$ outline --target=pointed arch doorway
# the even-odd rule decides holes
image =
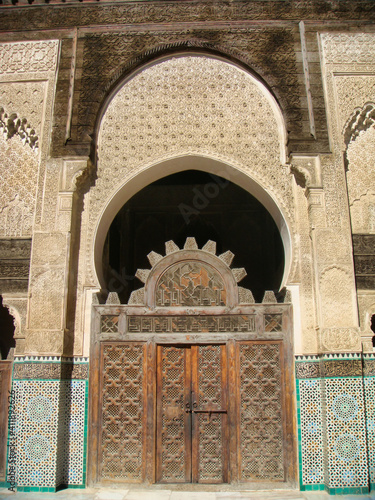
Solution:
[[[242,484],[252,487],[293,486],[295,481],[295,450],[292,378],[291,303],[278,303],[272,293],[266,293],[264,303],[255,303],[251,292],[237,284],[245,275],[244,269],[230,267],[234,255],[229,251],[217,256],[215,242],[209,241],[200,249],[194,238],[188,238],[182,250],[172,241],[167,242],[164,256],[155,252],[149,254],[151,269],[138,270],[137,275],[145,283],[144,287],[133,292],[127,305],[120,305],[111,293],[105,304],[93,306],[93,315],[91,397],[91,428],[96,430],[91,441],[90,470],[92,483],[125,482],[156,483]]]
[[[188,232],[185,239],[166,234],[158,243],[168,241],[166,248],[140,246],[135,253],[149,256],[150,268],[136,273],[145,283],[144,289],[133,289],[130,298],[109,294],[106,303],[93,305],[91,344],[91,424],[90,482],[193,483],[270,486],[294,485],[296,476],[293,399],[291,302],[280,303],[264,284],[252,295],[247,285],[236,285],[245,274],[240,268],[231,271],[232,250],[236,254],[259,243],[256,237],[250,246],[244,240],[238,251],[211,234],[205,239]],[[178,53],[149,62],[120,83],[103,107],[98,130],[98,181],[93,191],[90,221],[95,229],[91,237],[90,258],[100,287],[107,290],[111,269],[105,264],[106,239],[110,225],[125,203],[146,186],[164,177],[191,169],[216,175],[231,181],[253,195],[272,216],[285,253],[279,282],[269,287],[276,290],[285,286],[292,263],[292,248],[288,217],[292,192],[284,166],[286,157],[286,130],[281,110],[275,98],[260,79],[234,62],[210,54]],[[150,233],[160,236],[156,216],[141,229],[149,242]],[[122,262],[113,268],[121,278],[133,274]],[[259,271],[259,266],[252,269],[245,264],[251,278]],[[223,234],[232,226],[227,221],[218,235]],[[239,224],[238,235],[245,235],[244,225]],[[216,249],[207,240],[216,240],[221,248]],[[240,257],[237,266],[245,266]]]

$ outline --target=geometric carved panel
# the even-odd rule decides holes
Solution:
[[[1,44],[0,57],[0,74],[19,74],[24,75],[27,71],[35,75],[36,73],[43,74],[54,72],[55,68],[56,60],[58,49],[58,44],[56,40],[40,40],[33,42],[27,42],[5,43]]]
[[[138,482],[142,481],[143,437],[144,396],[143,389],[144,367],[144,344],[126,343],[106,344],[102,347],[102,368],[103,372],[102,389],[102,422],[101,445],[101,478],[106,479],[124,479]]]
[[[102,315],[101,318],[101,332],[104,333],[116,333],[119,331],[118,328],[118,324],[119,316],[117,315]]]
[[[268,332],[275,332],[282,331],[282,314],[265,314],[265,331]]]
[[[240,480],[244,481],[259,480],[284,480],[282,401],[281,343],[263,343],[247,342],[239,344],[239,379],[240,401],[239,407],[240,421],[239,437],[240,455]]]
[[[190,403],[185,401],[187,378],[187,357],[191,352],[183,347],[165,346],[159,346],[158,366],[161,359],[160,374],[158,383],[159,391],[158,395],[157,418],[158,425],[157,434],[157,445],[158,463],[157,480],[163,482],[173,482],[178,483],[190,481],[191,473],[191,465],[188,457],[190,448],[191,418],[190,413],[185,411]]]
[[[195,349],[198,355],[197,366],[198,370],[197,377],[197,387],[194,388],[197,395],[197,406],[202,410],[206,410],[206,413],[197,414],[198,418],[197,428],[199,429],[197,438],[198,442],[198,482],[207,483],[225,482],[226,471],[225,454],[225,446],[227,442],[226,431],[227,427],[226,400],[227,394],[225,380],[225,345],[201,345]],[[210,413],[209,410],[219,410],[218,413]]]

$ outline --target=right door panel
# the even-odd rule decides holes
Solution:
[[[193,482],[208,483],[224,483],[228,481],[228,422],[227,399],[227,353],[225,345],[201,345],[192,347],[193,377],[192,376],[193,454]]]
[[[283,377],[283,347],[281,341],[258,342],[254,341],[237,343],[238,409],[238,445],[239,467],[239,479],[244,482],[259,481],[283,481],[285,477],[284,466]]]

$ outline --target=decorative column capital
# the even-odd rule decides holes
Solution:
[[[298,155],[290,154],[291,171],[295,176],[298,184],[303,184],[303,187],[310,188],[322,188],[321,168],[321,164],[319,155]]]
[[[87,157],[74,157],[63,159],[60,178],[59,187],[59,192],[72,192],[76,191],[77,187],[77,182],[78,180],[86,170],[91,170],[92,165],[91,160]]]

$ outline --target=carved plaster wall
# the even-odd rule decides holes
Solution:
[[[43,228],[41,224],[43,211],[46,219],[51,218],[51,212],[46,216],[46,209],[52,206],[48,190],[48,170],[46,161],[49,149],[54,91],[59,44],[57,40],[48,41],[0,43],[0,127],[2,134],[0,138],[0,178],[2,187],[0,195],[0,237],[10,237],[15,238],[34,237],[36,230],[40,232]],[[50,290],[42,290],[46,281],[40,276],[54,276],[49,260],[43,261],[43,271],[34,267],[38,260],[35,258],[37,248],[32,250],[30,278],[30,297],[27,318],[26,309],[27,299],[7,294],[6,303],[16,311],[22,306],[22,314],[15,314],[17,322],[17,352],[22,353],[27,348],[28,340],[25,330],[37,318],[38,328],[42,328],[55,313],[54,307],[48,309],[51,298]],[[46,343],[41,335],[39,342],[40,349]],[[57,283],[55,279],[50,280],[51,284],[56,290]],[[43,251],[37,257],[42,259]]]
[[[29,126],[34,132],[36,137],[40,136],[46,82],[1,82],[1,72],[0,74],[0,105],[2,109],[0,127],[2,134],[0,141],[0,155],[1,159],[0,174],[2,189],[0,195],[0,236],[11,237],[24,237],[31,236],[35,209],[37,181],[39,163],[38,150],[34,148],[16,130],[17,122],[29,120]],[[4,47],[0,45],[0,55],[1,54]]]
[[[32,232],[32,223],[36,209],[36,198],[39,185],[38,212],[41,214],[42,190],[44,179],[43,164],[48,148],[48,134],[50,126],[54,85],[59,43],[55,40],[49,41],[4,43],[0,44],[0,107],[2,112],[0,128],[3,133],[0,143],[0,178],[3,187],[0,194],[0,236],[30,236]],[[6,127],[11,121],[13,126],[16,121],[25,129],[23,123],[33,136],[38,138],[37,143],[28,141],[25,134],[16,133],[11,137]],[[39,145],[39,150],[34,146]]]
[[[338,98],[343,102],[339,125],[343,127],[343,132],[346,145],[346,152],[347,180],[352,230],[355,234],[375,232],[375,123],[373,118],[375,97],[375,74],[367,75],[353,76],[354,75],[336,77],[335,81]]]
[[[321,45],[325,63],[324,68],[326,91],[329,105],[328,109],[330,124],[331,139],[337,158],[341,155],[345,157],[347,171],[346,176],[347,188],[350,211],[350,220],[353,233],[375,233],[375,148],[374,144],[375,132],[371,111],[371,103],[375,103],[375,33],[348,33],[346,34],[321,34]],[[364,348],[369,336],[368,326],[369,304],[374,300],[374,293],[370,291],[358,293],[359,314]]]
[[[0,180],[2,188],[0,194],[0,237],[31,237],[35,207],[38,166],[38,158],[35,152],[29,146],[22,144],[21,138],[16,135],[9,139],[0,136],[0,156],[1,160],[0,169]]]
[[[375,35],[370,33],[321,33],[320,38],[323,76],[329,126],[330,140],[333,153],[331,157],[325,156],[322,162],[322,179],[327,209],[327,228],[332,232],[316,231],[317,261],[317,275],[319,280],[320,302],[320,311],[322,324],[321,343],[323,350],[358,350],[360,347],[351,238],[351,225],[354,231],[371,226],[371,212],[372,194],[368,184],[373,184],[373,153],[369,145],[373,134],[371,129],[356,134],[348,148],[346,159],[347,165],[344,164],[344,153],[347,147],[347,131],[346,124],[350,122],[355,112],[369,102],[374,100],[375,65]],[[365,142],[369,152],[364,154]],[[347,177],[345,173],[345,165],[348,169]]]
[[[329,111],[332,139],[337,153],[345,150],[347,163],[347,181],[352,229],[353,233],[371,232],[375,230],[370,228],[375,224],[373,212],[375,190],[374,186],[375,176],[375,148],[374,144],[375,132],[373,125],[364,129],[354,119],[368,103],[375,102],[375,51],[374,47],[375,39],[375,34],[357,33],[359,34],[321,34],[321,40],[325,64],[326,88],[330,103]]]
[[[327,267],[321,274],[320,283],[320,291],[325,301],[324,307],[322,309],[323,316],[322,323],[325,328],[332,327],[350,326],[356,323],[353,308],[347,308],[347,297],[351,295],[353,286],[352,277],[343,269],[337,266]]]
[[[291,178],[288,170],[280,166],[285,160],[285,133],[280,112],[271,97],[253,77],[233,65],[217,59],[192,55],[172,58],[146,68],[131,79],[116,93],[106,110],[101,123],[98,142],[98,180],[90,195],[90,236],[105,205],[118,187],[145,168],[164,159],[193,154],[215,158],[245,171],[271,192],[280,203],[289,218],[293,221]],[[235,182],[234,173],[229,168],[227,174]]]
[[[285,130],[280,110],[269,92],[252,76],[234,65],[215,58],[191,54],[161,60],[137,73],[118,90],[106,108],[101,122],[98,139],[97,182],[86,198],[83,220],[87,225],[83,231],[86,242],[85,253],[80,255],[80,271],[82,284],[87,287],[98,287],[98,283],[93,266],[93,247],[96,228],[108,203],[119,189],[135,176],[157,163],[171,158],[192,155],[213,158],[231,166],[227,172],[216,172],[235,182],[236,169],[248,174],[276,200],[294,233],[294,204],[291,172],[285,165]]]
[[[310,234],[309,209],[309,204],[305,193],[305,189],[295,184],[296,211],[297,215],[297,228],[299,240],[298,281],[300,284],[300,313],[301,331],[300,335],[301,341],[299,346],[295,339],[295,353],[316,353],[318,350],[318,345],[316,329],[316,318],[314,294],[314,272],[312,247],[312,243]],[[299,325],[295,320],[294,329],[294,334],[296,339]],[[295,310],[298,304],[294,304]]]

